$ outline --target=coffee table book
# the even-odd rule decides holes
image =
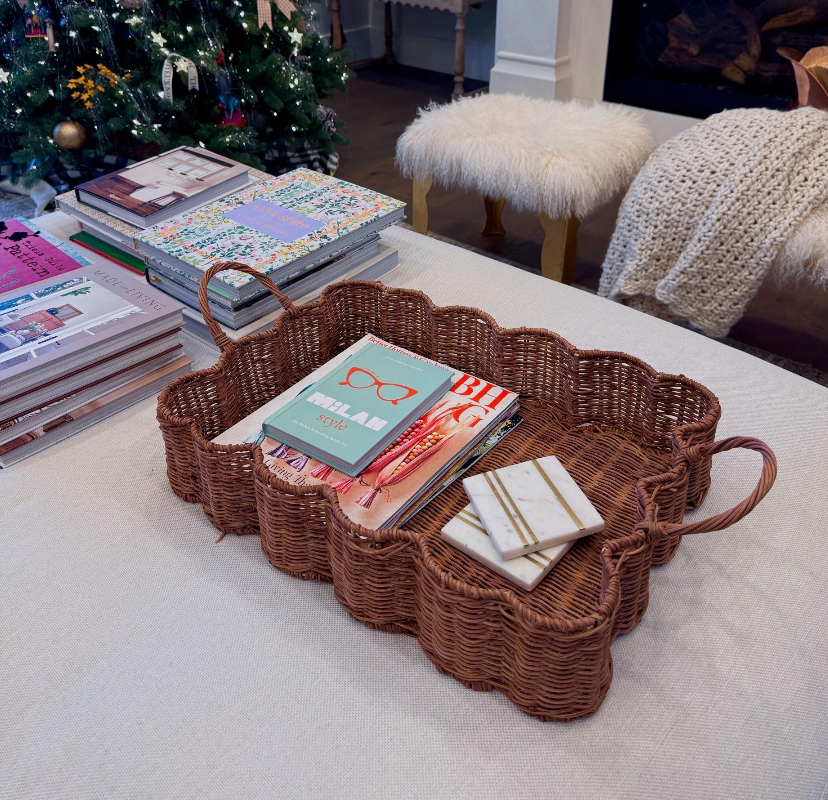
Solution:
[[[329,259],[358,241],[402,219],[405,203],[371,190],[302,168],[268,181],[262,181],[187,214],[177,216],[138,235],[136,242],[138,251],[186,274],[197,283],[209,268],[223,262],[241,262],[266,275],[277,284],[297,271]],[[262,293],[261,287],[251,275],[235,270],[225,270],[211,283],[228,291],[239,301]]]
[[[55,199],[55,203],[58,210],[76,220],[82,230],[86,230],[91,234],[129,252],[135,252],[135,239],[142,229],[77,199],[76,192],[72,190],[59,195]],[[248,173],[251,181],[271,180],[272,176],[265,172],[254,169],[250,169]]]
[[[39,424],[13,439],[0,445],[0,468],[7,468],[94,425],[134,404],[157,394],[173,380],[187,373],[192,367],[193,359],[186,356],[180,356],[174,360],[130,380],[102,395],[84,401],[81,405]]]
[[[368,280],[377,279],[398,264],[397,250],[381,243],[380,238],[376,236],[364,245],[354,247],[330,261],[292,276],[279,286],[280,290],[296,303],[306,302],[316,297],[325,286],[350,276]],[[208,301],[211,313],[217,322],[233,330],[239,330],[282,307],[278,300],[269,293],[241,303],[220,290],[208,289]],[[148,280],[157,288],[174,297],[193,309],[199,309],[198,289],[185,276],[151,259],[147,269]]]
[[[177,327],[150,339],[133,344],[80,368],[62,372],[53,377],[47,376],[39,383],[15,394],[0,403],[0,424],[13,420],[90,387],[111,376],[161,357],[167,358],[181,347]]]
[[[146,274],[146,263],[143,259],[115,244],[85,230],[81,230],[70,236],[70,241],[79,246],[87,249],[106,259],[138,274],[142,275]]]
[[[380,242],[375,256],[357,264],[340,275],[338,263],[326,268],[332,270],[328,275],[310,275],[307,294],[293,296],[300,289],[299,285],[288,287],[285,292],[297,306],[315,301],[326,287],[339,280],[359,280],[372,281],[380,279],[398,266],[398,250]],[[267,313],[239,328],[231,328],[217,320],[220,328],[230,341],[238,341],[244,337],[266,330],[284,313],[282,306],[277,301]],[[213,339],[199,308],[190,306],[185,300],[184,325],[186,330],[213,344]],[[156,276],[155,269],[150,269],[148,273],[149,280],[153,282]],[[216,312],[208,293],[208,302],[211,313]],[[173,296],[183,300],[183,295],[168,292]],[[265,298],[273,298],[269,293]]]
[[[0,293],[20,289],[48,278],[64,274],[80,268],[84,264],[50,242],[26,221],[17,219],[7,219],[0,222]]]
[[[34,388],[60,379],[137,345],[175,331],[182,326],[182,304],[147,285],[136,281],[115,267],[93,265],[47,279],[39,283],[0,294],[0,405]]]
[[[22,217],[16,217],[14,219],[36,234],[41,238],[71,258],[82,266],[89,266],[95,262],[88,258],[78,249],[65,239],[61,238],[42,228],[36,221]]]
[[[168,151],[117,171],[101,176],[78,186],[75,191],[79,201],[105,212],[139,228],[147,228],[175,215],[187,212],[243,187],[249,182],[248,167],[240,163],[197,147],[184,146]]]
[[[335,365],[309,389],[266,418],[262,426],[265,434],[301,451],[350,476],[357,476],[392,441],[440,397],[452,382],[453,374],[449,369],[383,342],[368,342],[344,362]]]
[[[48,424],[54,420],[129,383],[157,370],[178,359],[183,355],[183,347],[174,336],[167,339],[168,347],[162,352],[148,357],[122,368],[115,368],[109,362],[101,365],[100,370],[88,376],[88,383],[72,390],[66,390],[60,381],[38,392],[24,395],[21,399],[23,408],[11,417],[0,417],[0,446],[31,431]]]
[[[481,520],[501,558],[507,560],[565,543],[604,530],[604,520],[555,455],[509,465],[464,479],[463,485],[477,516]]]

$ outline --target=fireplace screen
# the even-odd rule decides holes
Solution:
[[[701,117],[729,108],[757,106],[784,108],[789,106],[796,93],[791,65],[776,52],[779,47],[788,47],[804,52],[813,47],[828,45],[828,0],[623,0],[614,0],[604,95],[606,100],[669,112]]]

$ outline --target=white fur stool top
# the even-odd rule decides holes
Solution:
[[[629,185],[653,148],[651,133],[636,113],[620,106],[602,104],[588,105],[575,101],[552,101],[505,94],[485,94],[423,109],[397,142],[397,161],[404,175],[411,178],[432,176],[435,184],[472,190],[495,200],[503,199],[514,208],[544,214],[553,219],[571,217],[584,218]]]

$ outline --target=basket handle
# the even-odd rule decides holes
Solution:
[[[760,453],[763,459],[763,465],[761,475],[757,485],[751,494],[743,501],[729,510],[705,519],[685,524],[681,523],[666,523],[653,520],[639,523],[638,528],[647,528],[661,535],[683,535],[712,532],[725,529],[743,518],[755,508],[768,492],[774,483],[777,473],[777,463],[775,455],[769,446],[757,438],[737,436],[714,442],[695,445],[687,449],[686,454],[689,461],[693,462],[719,453],[738,448],[753,450]]]
[[[297,309],[289,298],[283,293],[269,277],[240,262],[225,261],[214,265],[208,269],[201,279],[198,295],[200,309],[206,324],[217,347],[223,352],[232,343],[212,316],[208,303],[208,285],[210,280],[220,272],[231,269],[251,275],[266,287],[279,301],[286,313],[291,314],[295,313]]]

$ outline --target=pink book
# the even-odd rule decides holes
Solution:
[[[16,219],[8,219],[0,222],[0,293],[32,284],[79,268],[83,265],[47,241],[41,236]]]

